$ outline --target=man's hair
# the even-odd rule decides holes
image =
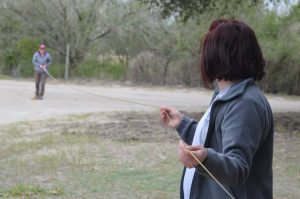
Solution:
[[[261,80],[265,73],[264,72],[265,62],[259,45],[254,32],[251,27],[241,21],[235,20],[218,19],[212,22],[208,32],[204,37],[200,53],[200,63],[201,77],[204,84],[207,85],[211,84],[215,79],[222,80],[222,79],[231,81],[249,78],[254,78],[254,80]]]

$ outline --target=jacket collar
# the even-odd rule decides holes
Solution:
[[[249,79],[244,79],[240,81],[233,84],[224,96],[217,100],[218,101],[228,101],[234,98],[243,94],[247,86],[255,84],[254,83],[254,79],[252,78],[247,78]],[[216,97],[220,90],[216,89],[213,96],[213,100]]]
[[[40,57],[45,57],[46,56],[48,52],[46,50],[43,56],[42,55],[39,50],[38,52],[37,50],[37,54],[38,53]]]

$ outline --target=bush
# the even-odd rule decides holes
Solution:
[[[14,76],[18,76],[19,74],[18,57],[18,52],[15,50],[7,49],[9,50],[5,50],[3,54],[2,53],[3,65],[1,69],[2,73],[5,74]]]
[[[163,70],[162,66],[163,60],[161,59],[157,56],[156,55],[149,52],[144,52],[137,55],[137,56],[132,62],[130,68],[128,72],[128,75],[131,81],[136,82],[156,84],[162,84],[163,82]]]
[[[33,72],[33,67],[31,63],[32,57],[37,48],[39,43],[37,39],[33,39],[25,37],[17,41],[16,45],[11,48],[6,50],[2,53],[2,57],[3,63],[1,70],[2,73],[11,75],[15,77],[20,77],[18,76],[27,77],[32,76]]]
[[[266,76],[260,83],[260,85],[265,91],[273,93],[300,94],[300,64],[299,50],[300,52],[299,42],[300,42],[298,29],[299,27],[295,21],[299,21],[291,18],[293,16],[278,16],[274,13],[270,13],[264,17],[264,20],[257,22],[255,29],[257,33],[258,39],[261,44],[262,50],[265,57],[266,63]]]
[[[34,39],[26,37],[25,37],[18,41],[16,49],[17,49],[19,55],[18,57],[20,61],[20,62],[25,63],[31,63],[32,57],[34,53],[35,52],[37,51],[39,43],[39,41],[38,39]]]
[[[76,67],[74,71],[74,75],[76,76],[92,78],[98,78],[108,80],[124,80],[127,68],[118,61],[117,61],[113,59],[106,60],[103,62],[94,59],[90,59],[85,61]]]
[[[20,70],[20,76],[23,77],[32,77],[34,73],[34,69],[32,64],[28,63],[23,64],[25,65],[21,65]]]
[[[30,77],[32,76],[34,72],[32,62],[32,57],[34,53],[37,49],[39,44],[39,40],[37,39],[26,37],[23,38],[17,42],[17,46],[16,49],[18,53],[18,57],[20,68],[20,76],[23,77]]]
[[[193,58],[191,58],[184,63],[182,71],[183,71],[183,75],[182,80],[184,85],[191,86],[197,86],[201,85],[200,73],[199,58],[197,57]]]
[[[65,65],[63,64],[52,64],[50,65],[48,70],[50,74],[56,78],[64,78],[65,69]]]

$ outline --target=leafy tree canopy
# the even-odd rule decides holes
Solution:
[[[217,12],[221,16],[231,17],[235,17],[236,13],[253,6],[256,6],[265,2],[262,0],[247,0],[249,1],[241,0],[185,0],[140,0],[141,2],[146,3],[151,7],[149,8],[158,7],[161,11],[163,17],[175,16],[180,18],[181,20],[186,21],[190,18],[198,18],[201,14],[209,12]]]

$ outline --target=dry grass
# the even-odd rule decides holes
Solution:
[[[177,154],[177,138],[174,131],[163,127],[159,122],[157,114],[130,113],[88,114],[35,122],[23,122],[1,127],[0,138],[0,196],[7,198],[101,198],[132,199],[139,198],[164,199],[179,198],[179,185],[182,167],[178,161]],[[276,127],[274,162],[274,195],[276,199],[291,198],[299,198],[300,194],[300,150],[299,146],[300,140],[298,127],[292,127],[298,123],[293,121],[294,117],[296,121],[299,115],[278,115],[275,120],[282,123]],[[198,118],[200,114],[191,114]]]

